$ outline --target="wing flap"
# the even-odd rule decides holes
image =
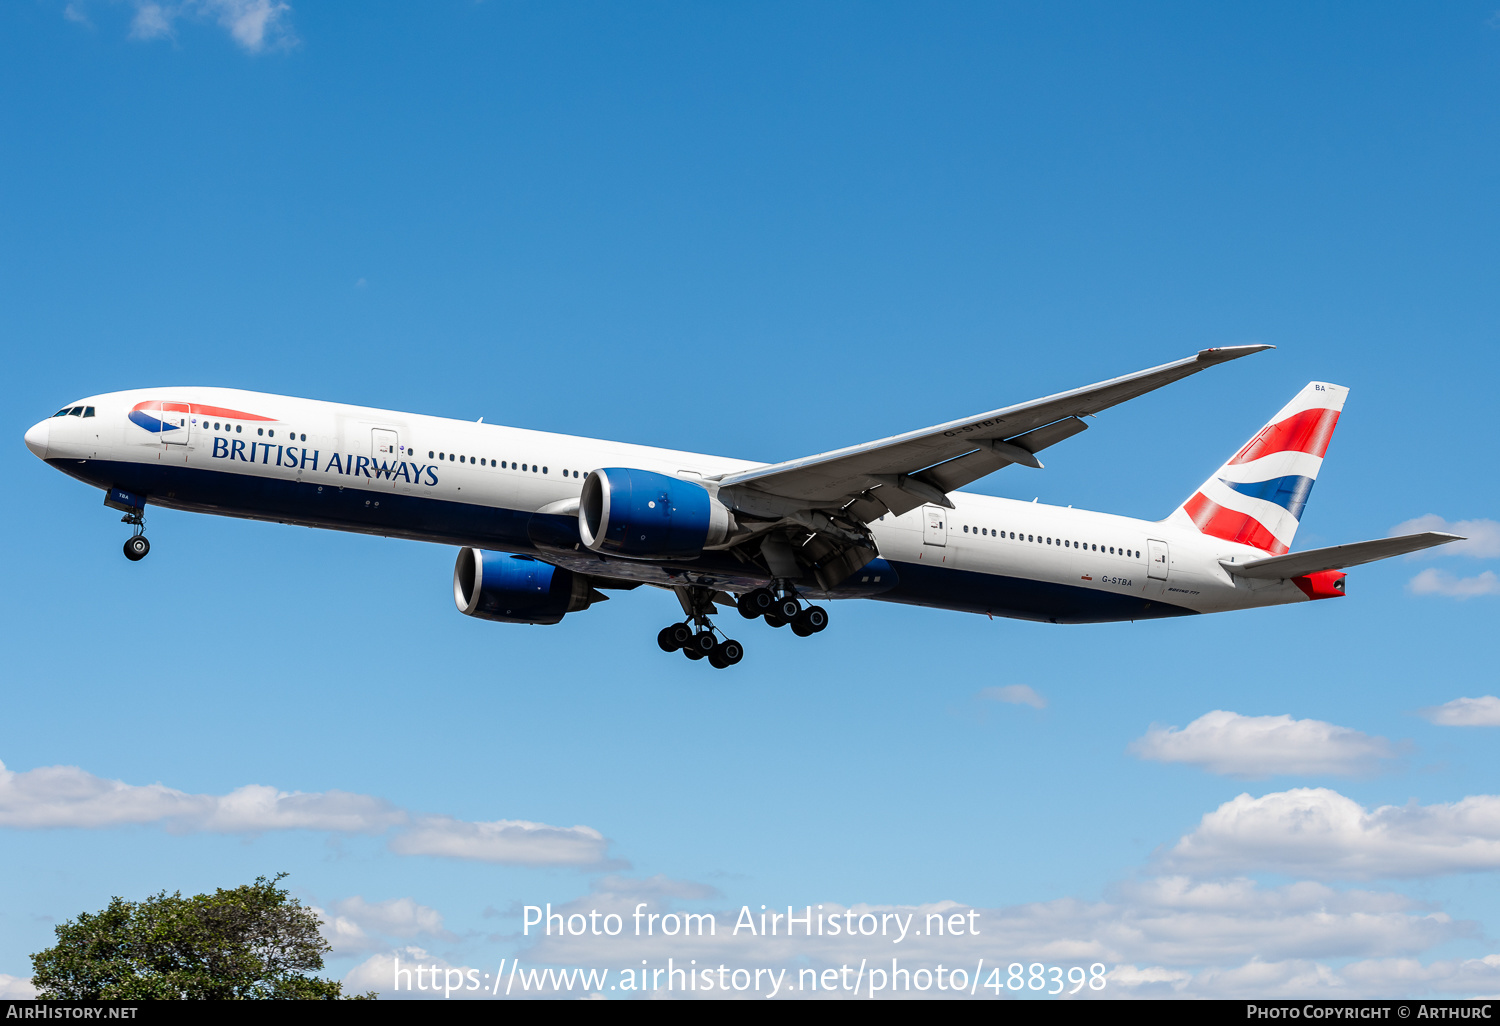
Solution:
[[[1088,425],[1077,417],[1071,417],[1031,431],[1005,442],[989,443],[971,452],[922,471],[912,477],[946,492],[956,489],[1013,463],[1020,463],[1041,468],[1041,464],[1034,460],[1024,460],[1027,455],[1036,453],[1087,429]]]
[[[1286,579],[1328,570],[1335,570],[1392,557],[1464,539],[1456,535],[1438,532],[1425,532],[1417,534],[1340,545],[1294,553],[1242,563],[1221,560],[1219,564],[1232,574],[1255,579]]]

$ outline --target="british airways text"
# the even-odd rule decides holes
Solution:
[[[214,437],[211,457],[300,469],[319,470],[320,451],[275,444]],[[334,453],[322,468],[322,472],[359,476],[374,479],[401,480],[411,484],[422,484],[430,487],[439,484],[435,466]]]

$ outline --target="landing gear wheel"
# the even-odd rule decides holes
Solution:
[[[743,658],[743,648],[739,642],[731,639],[718,644],[707,657],[711,665],[718,669],[724,669],[736,664]]]
[[[780,618],[772,614],[766,614],[765,619],[766,623],[773,628],[779,628],[787,626],[789,621]]]
[[[150,544],[144,535],[134,535],[124,543],[123,551],[126,558],[132,561],[139,561],[147,555],[150,549]]]
[[[684,623],[671,624],[658,633],[658,644],[663,651],[670,652],[676,651],[686,646],[693,636],[691,629]]]
[[[793,621],[802,611],[801,605],[794,596],[786,596],[775,603],[774,612],[777,617],[788,622]]]
[[[687,658],[694,661],[699,660],[705,657],[705,653],[690,646],[682,649]]]
[[[702,657],[711,654],[718,644],[717,637],[710,631],[705,630],[693,635],[687,645],[687,649],[697,651]]]
[[[809,626],[808,626],[801,617],[791,622],[791,628],[794,634],[800,637],[807,637],[816,632],[815,629]]]
[[[828,613],[823,607],[814,605],[807,608],[799,615],[799,619],[809,628],[811,633],[818,633],[825,629],[828,623]]]
[[[741,615],[747,619],[753,619],[759,616],[763,616],[770,612],[775,606],[775,598],[769,590],[764,588],[760,588],[751,591],[740,597],[738,608]]]

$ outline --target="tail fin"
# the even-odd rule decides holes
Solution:
[[[1194,527],[1204,534],[1255,547],[1277,556],[1288,551],[1348,393],[1347,387],[1312,381],[1167,519],[1169,523]]]

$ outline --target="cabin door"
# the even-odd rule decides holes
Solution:
[[[1170,565],[1168,544],[1164,541],[1156,540],[1148,540],[1148,577],[1152,579],[1167,580]]]
[[[946,546],[947,523],[949,511],[937,505],[926,505],[923,512],[923,527],[924,543],[931,545]]]

